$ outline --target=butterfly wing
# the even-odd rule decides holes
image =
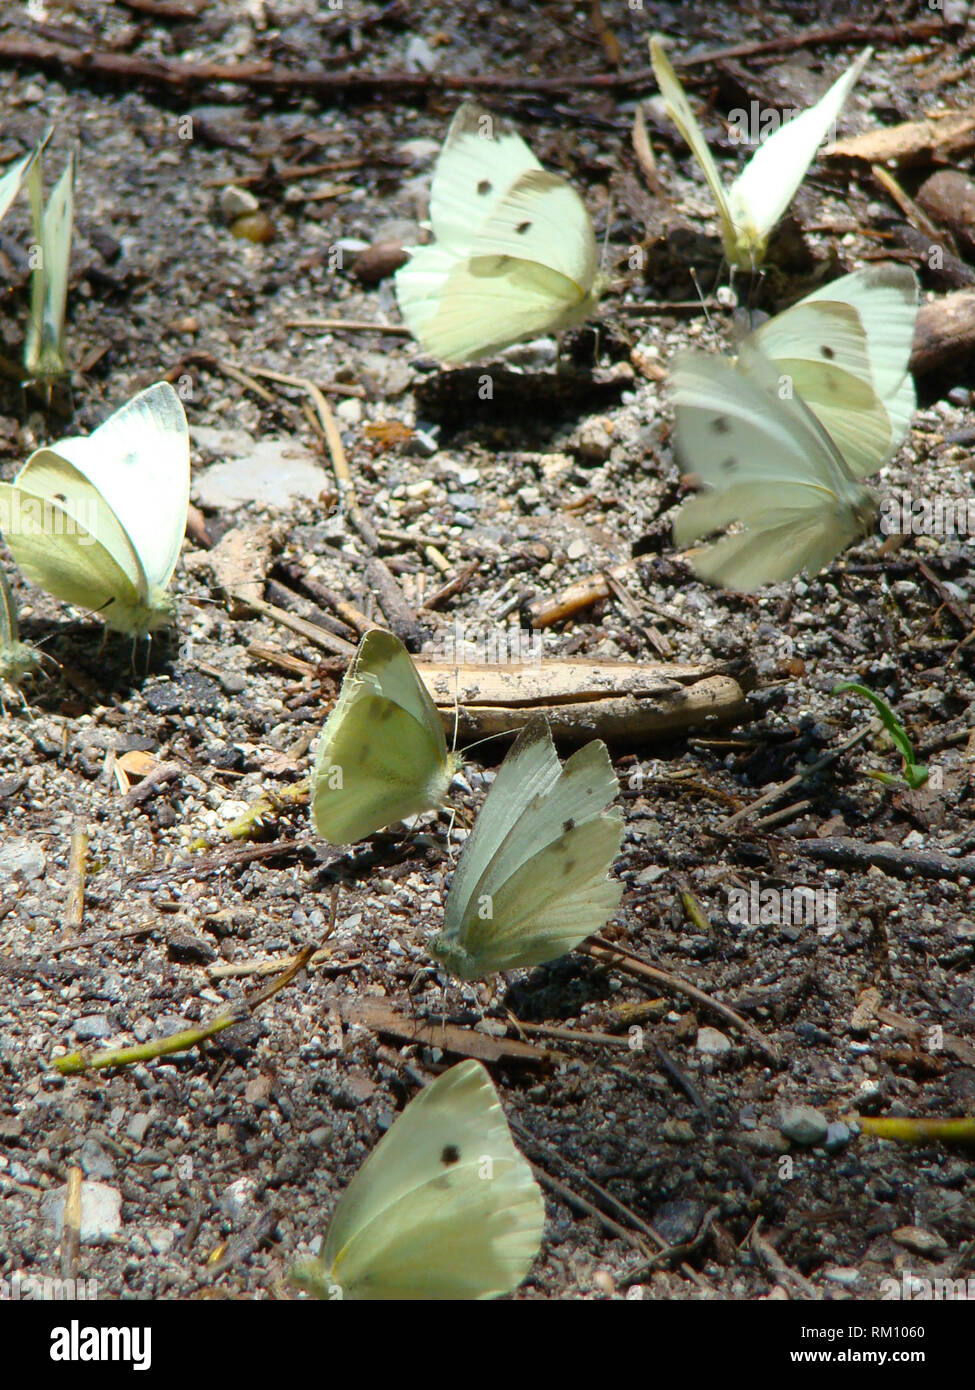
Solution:
[[[0,179],[0,221],[4,217],[16,197],[22,182],[34,162],[42,153],[50,137],[50,131],[39,144],[25,156],[11,164]]]
[[[833,281],[769,321],[751,335],[750,341],[794,378],[797,390],[833,439],[854,477],[864,477],[875,471],[898,448],[907,431],[916,403],[914,384],[908,370],[919,292],[913,271],[902,265],[879,265]]]
[[[557,272],[529,261],[514,262],[498,256],[480,256],[475,260],[455,261],[435,246],[420,248],[397,274],[397,299],[406,324],[423,349],[452,366],[487,357],[521,339],[564,330],[586,319],[595,300],[590,296],[579,296],[575,286]]]
[[[725,254],[733,264],[741,263],[738,249],[739,233],[722,179],[685,93],[659,39],[653,36],[650,41],[651,61],[659,89],[666,105],[668,114],[694,155],[711,190],[718,211]]]
[[[183,406],[174,388],[167,382],[160,382],[139,393],[112,415],[89,436],[63,439],[51,447],[90,480],[112,509],[138,556],[151,589],[165,590],[172,575],[184,537],[190,485],[189,431]]]
[[[711,506],[711,494],[685,502],[681,517],[689,534],[706,535],[731,521],[747,517],[748,529],[722,538],[707,546],[691,549],[686,556],[699,578],[727,589],[749,592],[766,584],[787,581],[803,570],[812,576],[822,570],[843,550],[863,533],[853,513],[844,508],[770,506],[767,486],[763,485],[737,490],[733,499],[726,496],[720,512]]]
[[[819,148],[830,131],[860,74],[872,55],[872,49],[867,49],[828,90],[818,103],[786,122],[764,140],[729,190],[731,218],[740,230],[739,239],[755,261],[761,259],[769,235],[792,200]]]
[[[448,936],[459,931],[463,917],[462,907],[472,899],[475,888],[488,866],[497,856],[510,830],[536,798],[544,795],[557,783],[561,769],[547,721],[536,717],[525,725],[516,738],[497,773],[485,801],[465,842],[451,883],[446,912],[446,931]]]
[[[490,217],[493,211],[526,172],[542,167],[525,142],[515,133],[496,133],[496,122],[493,116],[471,103],[465,103],[456,111],[434,171],[430,202],[430,222],[438,245],[456,258],[467,257],[475,233]]]
[[[46,378],[62,375],[66,370],[64,346],[64,331],[73,222],[74,155],[72,154],[45,207],[43,203],[42,158],[36,158],[29,168],[27,180],[39,260],[32,273],[31,296],[31,315],[26,338],[24,360],[26,369],[33,377]]]
[[[146,632],[157,620],[147,605],[146,579],[133,548],[111,509],[87,479],[57,454],[42,449],[32,456],[13,484],[0,484],[0,524],[13,558],[29,580],[60,600],[100,614],[107,626],[129,633]]]
[[[363,1165],[339,1201],[328,1230],[318,1274],[319,1287],[338,1286],[344,1297],[362,1299],[485,1299],[509,1292],[522,1282],[539,1251],[544,1221],[544,1201],[528,1164],[515,1147],[495,1089],[483,1065],[468,1060],[446,1071],[411,1101]]]
[[[444,804],[457,761],[447,751],[441,720],[404,646],[391,634],[375,628],[365,635],[345,679],[340,696],[325,725],[316,752],[311,791],[312,822],[317,833],[333,844],[353,843],[394,822]]]
[[[683,504],[674,526],[675,543],[681,547],[735,521],[745,523],[747,538],[732,536],[688,556],[698,575],[729,588],[747,590],[791,576],[815,563],[820,569],[863,531],[875,509],[873,495],[854,481],[828,434],[799,397],[781,393],[780,379],[773,364],[746,342],[736,363],[693,353],[678,356],[673,371],[677,453],[682,465],[711,489]]]
[[[448,895],[444,929],[434,946],[435,953],[460,978],[475,979],[505,969],[535,965],[559,957],[602,926],[617,906],[623,888],[606,877],[622,841],[622,822],[618,811],[605,812],[619,788],[604,744],[595,740],[573,755],[560,770],[552,749],[556,775],[540,754],[546,742],[531,725],[529,739],[511,749],[480,815],[487,817],[485,839],[471,846],[481,820],[476,823]]]
[[[425,350],[454,365],[489,354],[523,338],[566,328],[587,318],[597,298],[597,247],[585,204],[565,180],[544,171],[517,136],[485,138],[477,133],[478,124],[493,119],[474,107],[462,107],[452,125],[434,177],[430,214],[437,243],[412,250],[410,261],[396,273],[396,294],[405,322]]]

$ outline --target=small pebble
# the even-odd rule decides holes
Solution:
[[[732,1044],[729,1038],[720,1031],[711,1027],[703,1027],[698,1030],[695,1046],[698,1052],[703,1055],[717,1056],[724,1055],[731,1051]]]
[[[802,1105],[788,1107],[781,1112],[779,1119],[779,1128],[782,1134],[793,1143],[802,1147],[812,1147],[823,1143],[829,1131],[829,1123],[824,1115],[814,1107]]]
[[[81,1185],[81,1214],[80,1237],[82,1245],[96,1245],[108,1243],[121,1229],[121,1208],[122,1196],[119,1191],[99,1181],[84,1180]],[[44,1219],[52,1226],[56,1241],[62,1237],[67,1186],[63,1185],[45,1195],[41,1203],[41,1212]]]

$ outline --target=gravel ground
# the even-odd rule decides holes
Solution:
[[[511,624],[519,603],[629,560],[624,592],[545,632],[545,655],[703,662],[749,658],[757,672],[748,722],[662,745],[614,748],[628,824],[618,872],[627,889],[610,934],[647,961],[739,1012],[749,1031],[674,989],[650,988],[579,953],[475,991],[447,990],[448,1012],[477,1048],[517,1018],[536,1052],[490,1066],[523,1149],[549,1178],[544,1246],[519,1298],[675,1298],[797,1296],[801,1276],[821,1298],[874,1298],[905,1278],[971,1274],[973,1162],[963,1149],[895,1146],[857,1133],[851,1114],[938,1117],[971,1114],[975,1103],[975,893],[968,875],[825,863],[813,842],[837,836],[913,854],[971,855],[973,672],[970,551],[965,540],[915,538],[888,555],[873,536],[817,577],[741,597],[703,587],[674,555],[669,532],[679,495],[661,364],[687,343],[727,349],[731,324],[666,304],[694,294],[687,254],[708,286],[716,247],[704,185],[671,127],[646,108],[667,202],[647,191],[629,142],[635,106],[654,86],[494,95],[541,158],[583,190],[615,279],[598,321],[567,344],[581,370],[596,366],[598,404],[558,390],[553,343],[510,352],[511,394],[480,419],[456,407],[457,389],[403,337],[292,328],[304,316],[398,324],[391,278],[363,284],[354,267],[365,247],[416,239],[433,161],[458,95],[440,90],[354,92],[342,103],[214,81],[201,87],[91,81],[1,56],[5,161],[54,124],[52,173],[75,141],[80,151],[67,342],[76,371],[57,418],[12,383],[0,387],[0,475],[7,479],[40,441],[92,428],[136,390],[165,374],[180,385],[193,433],[194,491],[210,543],[242,530],[272,558],[267,599],[319,617],[302,575],[381,619],[364,540],[338,510],[328,455],[302,409],[302,390],[270,384],[266,401],[224,368],[269,369],[329,386],[363,510],[412,607],[473,564],[466,587],[422,618],[427,640]],[[335,1199],[407,1098],[441,1066],[440,1051],[396,1035],[442,1000],[424,943],[439,928],[446,879],[445,819],[343,854],[314,839],[301,805],[266,816],[260,844],[228,843],[226,827],[268,785],[281,793],[299,781],[346,664],[295,632],[225,600],[216,558],[195,526],[174,579],[179,628],[144,652],[15,580],[23,631],[57,662],[21,703],[8,697],[0,769],[0,1273],[60,1274],[57,1198],[73,1165],[84,1171],[94,1227],[76,1268],[105,1298],[294,1297],[282,1281],[293,1259],[314,1249]],[[308,0],[216,2],[198,18],[155,22],[135,7],[71,4],[34,22],[0,18],[0,36],[66,43],[82,24],[107,54],[194,62],[320,64],[323,72],[611,73],[585,6],[351,5],[333,12]],[[896,220],[869,178],[819,165],[793,205],[807,248],[755,292],[768,309],[829,266],[859,267]],[[205,1048],[114,1071],[64,1079],[50,1065],[64,1051],[143,1041],[214,1017],[261,983],[226,967],[282,959],[326,936],[331,954]],[[918,793],[880,785],[867,769],[899,770],[891,745],[872,737],[803,782],[788,820],[716,833],[720,820],[838,746],[866,723],[870,711],[831,687],[856,678],[890,699],[936,776]],[[879,479],[884,490],[968,497],[969,453],[947,439],[974,424],[964,365],[923,383],[910,441]],[[931,40],[879,48],[843,118],[848,133],[916,117],[933,106],[931,74],[955,67],[956,46]],[[761,99],[805,105],[863,45],[858,40],[730,61],[694,91],[726,111],[742,81]],[[604,6],[628,71],[645,70],[647,32],[715,46],[767,37],[768,13],[731,4],[712,14],[653,4]],[[736,921],[734,890],[752,885],[828,892],[836,916],[817,926]],[[3,222],[0,332],[16,359],[26,311],[26,200]],[[235,238],[219,208],[226,183],[246,185],[270,222],[271,241]],[[140,752],[177,770],[149,794],[124,797],[115,774]],[[84,920],[70,922],[69,843],[80,826],[90,834]],[[822,19],[817,5],[777,6],[776,30],[797,35]],[[462,799],[475,810],[492,775],[473,754]],[[676,1253],[642,1273],[646,1222]],[[961,74],[942,93],[958,108],[975,101],[975,82]],[[648,251],[645,276],[627,270],[632,245]]]

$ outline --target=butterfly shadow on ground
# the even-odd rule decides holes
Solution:
[[[520,444],[550,445],[553,426],[619,405],[622,394],[633,385],[631,377],[605,368],[593,369],[595,346],[591,327],[574,336],[569,358],[556,370],[522,370],[498,361],[433,372],[417,381],[416,392],[418,418],[440,426],[442,440],[461,432],[490,430],[493,441],[500,431],[511,431]],[[608,328],[600,328],[600,350],[605,348]]]
[[[108,631],[99,622],[83,619],[76,623],[27,618],[21,625],[21,636],[44,652],[46,677],[35,678],[31,700],[32,707],[51,713],[63,713],[66,701],[71,704],[73,713],[82,712],[113,697],[125,697],[164,675],[178,675],[179,642],[175,634],[161,631],[137,641],[124,635]]]
[[[610,997],[609,978],[605,968],[578,954],[571,953],[553,962],[533,968],[525,977],[510,982],[507,991],[499,991],[503,1003],[519,1021],[534,1023],[551,1022],[562,1019],[578,1017],[585,1005],[606,1001]]]

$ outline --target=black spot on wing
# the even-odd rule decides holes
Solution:
[[[576,866],[576,861],[573,857],[565,861],[562,870],[564,876],[570,875]]]
[[[736,470],[738,466],[737,460],[733,457],[729,456],[720,465],[722,471],[727,472],[732,472]]]
[[[730,422],[726,416],[721,415],[714,418],[711,422],[711,429],[713,433],[721,435],[728,434],[731,429]]]
[[[526,234],[531,228],[533,224],[529,219],[518,224],[515,228],[516,233],[520,235]]]
[[[820,351],[823,358],[832,361],[835,357],[835,353],[833,349],[827,345],[821,345]]]
[[[484,178],[479,181],[477,185],[477,193],[482,196],[488,195],[492,190],[492,185],[490,180]]]
[[[441,1156],[441,1163],[447,1166],[451,1166],[457,1163],[460,1159],[460,1149],[455,1145],[447,1145],[442,1149]]]
[[[575,820],[571,817],[564,820],[562,827],[563,833],[567,833],[575,828]]]

